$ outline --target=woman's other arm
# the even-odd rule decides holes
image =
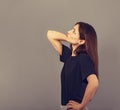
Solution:
[[[56,31],[48,30],[47,35],[48,39],[56,51],[61,55],[62,53],[62,45],[61,41],[67,41],[67,36],[64,34]]]
[[[97,76],[94,74],[92,74],[88,76],[87,79],[88,83],[85,91],[85,93],[81,104],[84,108],[91,99],[92,101],[92,99],[94,96],[96,92],[99,85],[99,82]]]
[[[93,97],[95,94],[99,84],[98,79],[95,74],[92,74],[88,76],[87,79],[88,82],[85,92],[83,99],[81,103],[76,102],[72,100],[69,101],[67,105],[68,110],[70,109],[79,110],[83,110],[84,108]]]
[[[49,30],[48,29],[47,36],[48,38],[51,43],[57,52],[61,55],[62,53],[62,45],[61,41],[65,41],[72,44],[79,44],[80,42],[81,41],[77,38],[73,38],[75,37],[68,36],[60,32]]]

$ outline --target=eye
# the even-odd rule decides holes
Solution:
[[[75,29],[73,29],[73,33],[76,34]]]
[[[73,33],[76,34],[75,30]]]

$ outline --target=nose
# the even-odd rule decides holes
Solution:
[[[66,32],[69,33],[69,31]]]
[[[72,30],[69,30],[68,33],[71,33]]]

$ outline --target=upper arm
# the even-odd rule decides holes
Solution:
[[[93,86],[98,87],[99,83],[97,76],[94,74],[92,74],[88,76],[87,79],[88,83],[92,83]]]
[[[49,40],[53,47],[58,53],[60,56],[62,53],[62,43],[60,41],[56,40],[55,40],[51,38],[50,40],[49,38]]]
[[[60,40],[55,39],[53,35],[54,33],[52,31],[48,31],[47,33],[47,37],[50,42],[55,50],[59,53],[60,56],[62,53],[62,44]]]

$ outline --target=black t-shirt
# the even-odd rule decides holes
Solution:
[[[84,94],[87,84],[88,83],[86,78],[91,74],[96,74],[94,68],[93,62],[92,61],[87,53],[80,53],[79,55],[75,56],[71,56],[71,51],[67,46],[63,45],[62,46],[62,55],[60,55],[60,62],[61,60],[64,64],[64,65],[61,72],[61,103],[62,105],[66,105],[67,104],[69,100],[73,100],[80,103],[82,102],[82,97],[83,99]]]

